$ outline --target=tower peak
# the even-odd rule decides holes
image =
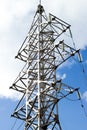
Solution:
[[[41,5],[41,0],[39,0],[39,4]]]
[[[40,3],[38,6],[37,13],[38,13],[42,14],[44,11],[44,9],[42,5]]]

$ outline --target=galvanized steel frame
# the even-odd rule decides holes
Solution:
[[[14,82],[10,88],[11,88],[23,94],[23,95],[12,115],[14,117],[25,121],[25,130],[55,130],[62,130],[59,119],[58,110],[58,102],[62,99],[71,94],[78,91],[78,89],[75,89],[63,83],[62,84],[62,80],[57,80],[56,77],[56,72],[57,68],[67,60],[73,56],[79,51],[77,50],[76,50],[65,43],[64,40],[58,42],[58,38],[64,33],[68,30],[70,30],[70,25],[62,20],[51,14],[49,14],[49,17],[46,16],[45,11],[42,5],[40,4],[39,4],[32,23],[30,30],[18,52],[17,56],[15,57],[25,62],[25,65]],[[22,106],[21,103],[24,100],[25,103]]]

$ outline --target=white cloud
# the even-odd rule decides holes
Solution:
[[[66,67],[66,69],[69,68],[69,69],[75,64],[75,60],[74,59],[72,60],[73,59],[69,60],[66,61],[57,68],[62,70],[62,68]]]
[[[22,96],[21,93],[17,92],[13,90],[13,91],[7,89],[3,91],[2,89],[0,93],[0,98],[4,99],[2,98],[10,99],[15,100],[13,101],[20,100]]]
[[[32,21],[34,15],[34,11],[36,11],[38,2],[39,0],[15,0],[0,0],[0,96],[3,97],[12,98],[14,94],[12,93],[14,92],[10,92],[9,87],[16,77],[21,67],[17,66],[21,63],[19,62],[14,60],[14,56],[18,53],[17,52],[23,41],[24,37],[27,33],[30,25]],[[84,48],[87,44],[87,35],[86,37],[87,31],[87,16],[86,18],[87,12],[87,0],[55,0],[55,3],[54,1],[44,0],[46,1],[42,1],[42,3],[45,9],[45,11],[50,12],[64,20],[72,25],[73,35],[74,33],[74,38],[77,44],[75,45],[79,48]],[[66,78],[66,74],[64,74],[59,76],[63,78],[63,79]]]
[[[15,99],[16,101],[16,97],[18,100],[20,96],[18,93],[18,92],[11,90],[9,88],[12,84],[14,80],[18,73],[18,67],[19,69],[20,70],[19,66],[17,65],[19,64],[15,64],[14,59],[12,60],[8,54],[7,52],[6,54],[5,52],[5,56],[2,57],[4,58],[3,60],[1,56],[0,55],[0,60],[2,60],[2,62],[0,62],[0,98],[6,98]],[[6,55],[7,54],[7,57]],[[9,60],[6,60],[7,59]]]
[[[86,18],[87,10],[87,0],[59,0],[61,1],[55,0],[55,3],[54,1],[50,3],[49,2],[48,0],[48,5],[46,2],[46,7],[50,7],[47,9],[56,15],[56,16],[62,18],[60,19],[64,19],[67,23],[68,21],[72,26],[72,31],[74,35],[74,39],[76,43],[76,47],[79,48],[85,48],[83,47],[87,46],[87,38],[86,36],[87,32],[86,27],[87,29],[87,16]]]
[[[85,91],[82,96],[82,97],[87,103],[87,91]]]
[[[56,77],[59,81],[59,79],[63,79],[62,80],[66,78],[66,74],[65,73],[62,75],[58,73],[57,72],[57,77]]]

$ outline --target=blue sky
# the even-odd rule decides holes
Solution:
[[[84,108],[82,108],[81,103],[80,101],[72,101],[78,99],[78,96],[77,95],[73,95],[70,97],[63,100],[58,104],[60,104],[59,106],[60,118],[62,126],[63,129],[67,130],[80,129],[78,130],[86,129],[87,125],[87,92],[86,94],[87,88],[87,64],[86,60],[87,56],[87,49],[81,51],[81,54],[83,58],[83,62],[81,63],[78,62],[78,58],[75,57],[72,62],[72,60],[69,61],[73,63],[69,63],[69,62],[63,67],[59,68],[57,72],[62,74],[61,75],[62,77],[65,73],[66,75],[64,79],[63,78],[63,82],[64,82],[69,85],[73,87],[79,88],[80,91],[82,96],[82,104],[84,104]],[[83,68],[84,70],[86,72],[83,72]]]
[[[14,80],[17,76],[21,69],[23,65],[20,61],[15,60],[15,56],[23,41],[25,37],[26,36],[30,26],[35,12],[37,8],[38,2],[38,0],[0,0],[0,130],[11,130],[12,127],[14,123],[15,119],[11,118],[10,116],[12,113],[18,101],[18,94],[13,92],[12,90],[9,90],[9,88],[12,84]],[[70,24],[71,24],[71,29],[73,33],[73,37],[76,45],[76,48],[80,48],[83,59],[83,63],[78,63],[78,59],[76,56],[76,62],[74,58],[72,62],[69,61],[59,68],[57,72],[59,76],[63,78],[63,81],[73,87],[79,87],[82,97],[82,101],[87,113],[87,35],[87,1],[85,0],[55,0],[55,2],[52,0],[46,0],[42,0],[42,3],[48,15],[49,12],[62,19]],[[64,130],[83,130],[87,129],[87,118],[81,105],[80,101],[70,101],[66,99],[58,103],[60,104],[59,109],[60,115],[60,119],[62,126]],[[17,121],[15,128],[13,130],[17,129],[20,125],[22,123]],[[23,124],[20,128],[20,130],[23,130]],[[85,73],[83,72],[83,68],[84,66]],[[71,97],[74,98],[76,97]]]

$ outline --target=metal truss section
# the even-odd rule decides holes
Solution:
[[[78,88],[75,89],[63,83],[62,82],[61,80],[57,80],[56,77],[56,69],[67,60],[76,54],[80,50],[76,50],[72,47],[67,44],[64,40],[60,41],[58,41],[59,36],[66,32],[66,31],[70,29],[70,25],[62,20],[51,14],[49,14],[49,17],[46,16],[45,11],[42,5],[38,5],[37,11],[36,12],[29,32],[18,52],[18,53],[16,57],[26,63],[25,64],[25,65],[14,82],[10,88],[15,90],[18,91],[23,94],[23,95],[12,115],[14,117],[25,121],[25,126],[24,130],[62,130],[59,119],[58,110],[58,102],[62,99],[75,92],[79,93],[78,92]]]
[[[46,83],[43,83],[43,84],[45,87],[42,91],[40,96],[41,100],[41,110],[40,108],[41,113],[40,117],[41,123],[41,129],[43,130],[48,129],[61,130],[60,122],[59,122],[57,106],[58,102],[62,99],[75,92],[76,92],[77,95],[78,91],[78,88],[75,89],[61,82],[61,80],[58,81],[54,82],[50,84]],[[12,116],[15,116],[13,117],[18,118],[25,121],[27,120],[27,124],[27,129],[32,130],[30,129],[35,129],[37,130],[38,128],[37,124],[38,120],[37,121],[38,117],[38,91],[37,82],[34,86],[34,87],[28,89],[28,95],[29,93],[28,100],[28,112],[27,119],[26,118],[26,106],[25,102],[23,105],[23,100],[25,100],[25,96],[27,95],[24,94],[20,101],[15,109],[15,110]]]
[[[71,57],[75,55],[75,53],[78,53],[78,49],[77,51],[66,44],[64,43],[64,39],[62,42],[61,40],[58,44],[54,45],[48,44],[50,45],[46,44],[43,44],[43,49],[40,50],[40,63],[41,65],[40,70],[42,71],[44,70],[44,75],[43,72],[40,76],[41,79],[39,80],[43,80],[45,81],[53,79],[53,73],[56,71],[57,67],[58,67],[64,62]],[[31,86],[33,81],[37,81],[38,71],[38,66],[37,68],[38,63],[38,59],[36,58],[38,58],[37,53],[38,55],[38,51],[36,50],[37,46],[34,47],[36,48],[31,51],[29,51],[29,57],[28,59],[29,63],[27,68],[27,64],[26,63],[22,70],[19,74],[18,76],[11,87],[12,88],[17,91],[23,92],[23,94],[26,90],[27,86],[27,78],[29,74],[29,87]],[[29,69],[28,74],[27,76],[27,69]],[[31,50],[31,45],[30,48]],[[55,60],[55,65],[54,63]],[[44,68],[43,67],[44,64]]]
[[[43,47],[44,50],[49,44],[49,47],[51,43],[53,44],[56,39],[63,33],[67,31],[69,28],[70,30],[70,25],[62,20],[51,14],[50,13],[48,18],[45,14],[44,9],[43,10],[43,11],[40,11],[41,12],[42,12],[41,16],[41,22],[40,20],[39,18],[39,10],[37,10],[32,23],[30,30],[23,43],[21,47],[18,52],[17,56],[15,57],[25,62],[27,62],[28,55],[28,51],[31,51],[31,54],[33,50],[37,51],[36,44],[37,46],[38,38],[38,22],[40,22],[40,27],[41,25],[40,32],[39,31],[40,35],[42,38],[40,42],[41,42],[45,43],[43,44],[46,45],[44,49]],[[41,5],[39,5],[38,8],[44,8]],[[30,50],[28,50],[28,43],[30,47]]]
[[[27,84],[27,64],[25,64],[25,65],[19,74],[10,88],[11,89],[13,89],[22,93],[25,93],[26,92]]]

